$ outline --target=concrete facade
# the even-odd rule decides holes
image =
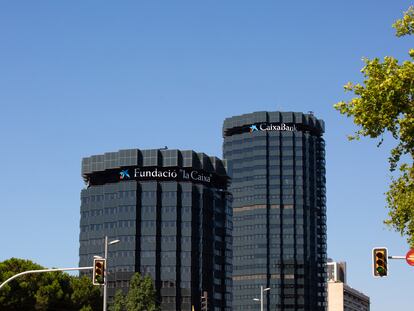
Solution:
[[[370,311],[370,301],[369,297],[342,282],[328,281],[328,311]]]

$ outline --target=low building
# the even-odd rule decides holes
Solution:
[[[327,285],[328,289],[328,311],[370,311],[370,298],[364,294],[346,284],[346,262],[332,262],[332,261],[327,264],[328,266],[328,281]]]
[[[347,283],[346,278],[346,263],[344,262],[335,262],[330,259],[328,259],[327,267],[327,271],[328,281],[340,281],[344,283]]]
[[[328,281],[328,311],[370,311],[370,298],[362,293],[354,289],[346,284],[342,282]]]

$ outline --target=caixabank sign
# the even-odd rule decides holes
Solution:
[[[302,124],[288,123],[274,123],[262,122],[253,124],[236,127],[230,128],[225,131],[224,134],[225,137],[231,136],[237,134],[247,133],[270,132],[275,132],[273,131],[282,132],[295,132],[299,131],[320,134],[320,130],[319,130],[314,127]]]
[[[227,188],[227,178],[213,173],[202,170],[198,170],[190,168],[168,167],[145,167],[132,166],[128,167],[123,167],[119,169],[112,169],[94,173],[90,175],[85,176],[85,179],[88,185],[102,185],[108,183],[115,183],[129,180],[144,181],[154,180],[155,181],[174,181],[181,182],[185,181],[204,184],[209,186],[223,189]]]
[[[271,124],[266,123],[262,123],[258,124],[254,124],[248,127],[250,132],[261,131],[297,131],[296,126],[295,124],[291,125],[288,125],[284,123],[278,124]]]

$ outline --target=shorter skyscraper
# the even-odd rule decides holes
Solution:
[[[364,294],[346,284],[346,262],[335,262],[331,261],[327,263],[328,269],[328,311],[370,311],[370,298]]]
[[[130,149],[84,158],[82,162],[82,175],[88,187],[81,191],[80,250],[80,266],[90,266],[94,255],[103,255],[103,240],[105,236],[121,241],[109,249],[108,264],[108,293],[111,298],[117,289],[127,291],[129,278],[136,272],[151,276],[154,281],[158,300],[163,311],[192,311],[192,306],[199,311],[201,297],[207,291],[209,310],[229,311],[231,307],[231,270],[232,250],[231,246],[232,210],[228,202],[227,185],[228,179],[224,165],[220,159],[192,151],[166,150],[155,149],[151,150]]]

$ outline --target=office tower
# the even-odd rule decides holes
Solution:
[[[324,132],[324,122],[313,115],[293,112],[256,112],[228,118],[224,121],[223,130],[224,143],[223,148],[224,159],[228,162],[229,175],[232,179],[230,191],[233,195],[233,311],[258,310],[260,301],[260,286],[271,289],[263,293],[264,310],[309,310],[313,311],[326,310],[326,211],[325,188],[325,144],[322,136]]]
[[[154,281],[158,301],[163,311],[191,311],[193,306],[199,311],[201,295],[207,291],[209,310],[231,310],[231,237],[232,213],[227,190],[228,177],[223,162],[217,158],[193,151],[165,150],[158,149],[148,150],[132,149],[92,156],[82,159],[82,174],[87,186],[81,193],[80,248],[80,266],[90,266],[94,255],[103,256],[103,243],[105,235],[112,239],[119,239],[120,243],[109,246],[108,267],[108,291],[110,298],[114,296],[116,288],[127,292],[129,281],[134,272],[140,272],[144,275],[149,275]]]

